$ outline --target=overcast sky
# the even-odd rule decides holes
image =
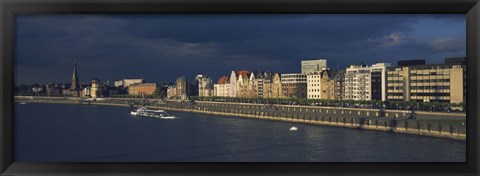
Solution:
[[[15,83],[47,83],[52,82],[63,83],[70,82],[74,60],[76,60],[81,82],[89,82],[95,78],[105,81],[113,81],[125,78],[142,78],[151,82],[173,82],[178,76],[183,75],[192,80],[196,74],[205,74],[213,76],[215,82],[222,75],[230,75],[230,70],[265,70],[282,73],[301,73],[300,61],[305,60],[325,58],[329,67],[333,69],[344,68],[352,64],[386,62],[396,65],[397,60],[416,59],[426,59],[428,63],[442,63],[445,57],[464,57],[466,50],[466,19],[464,15],[328,15],[322,14],[300,15],[287,15],[20,15],[16,16],[15,41]]]

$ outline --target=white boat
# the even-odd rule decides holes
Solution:
[[[22,102],[19,104],[23,104],[21,105],[26,104],[26,102]]]
[[[293,131],[297,131],[298,129],[298,128],[294,126],[295,127],[292,127],[288,130]]]
[[[140,107],[142,108],[139,108],[135,111],[131,111],[131,115],[136,116],[152,117],[156,118],[169,119],[174,119],[177,117],[168,114],[166,111],[162,110],[154,110],[148,109],[144,107]]]

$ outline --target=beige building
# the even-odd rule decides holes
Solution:
[[[321,79],[322,75],[321,72],[312,72],[308,74],[307,75],[307,99],[321,99]]]
[[[186,77],[182,76],[181,76],[176,79],[176,96],[183,100],[186,100],[188,97],[188,90],[189,86]]]
[[[408,65],[393,67],[389,67],[387,70],[387,94],[389,100],[411,101],[428,102],[440,102],[459,103],[464,102],[465,97],[465,93],[466,69],[465,71],[466,66],[462,64],[449,63],[447,64],[417,65]]]
[[[122,80],[123,82],[122,86],[124,87],[128,87],[132,84],[143,83],[143,79],[124,79]]]
[[[245,70],[241,70],[239,71],[232,71],[230,78],[230,97],[246,97],[248,96],[249,76],[250,72]]]
[[[91,92],[90,94],[92,98],[96,98],[100,96],[99,94],[100,88],[99,90],[100,81],[98,79],[94,79],[93,81],[92,79],[91,88]]]
[[[216,82],[218,83],[214,84],[214,96],[223,97],[230,97],[230,88],[231,86],[229,81],[229,77],[223,76]]]
[[[321,99],[334,100],[335,98],[335,93],[334,95],[335,87],[335,76],[336,72],[334,71],[328,70],[324,70],[323,72],[322,70],[321,87]]]
[[[281,75],[279,73],[275,73],[272,81],[271,88],[270,93],[271,91],[271,97],[269,98],[284,98],[282,91],[282,84]]]
[[[171,98],[177,97],[177,91],[176,93],[177,89],[176,91],[176,85],[170,85],[169,87],[168,85],[167,92],[167,98],[169,99],[173,99]]]
[[[332,100],[335,99],[335,76],[336,72],[332,71],[327,68],[326,68],[322,70],[324,71],[311,73],[307,75],[307,99],[328,99]]]
[[[211,78],[209,76],[197,75],[198,79],[198,96],[205,96],[203,97],[213,96],[213,91],[214,87],[213,86],[213,82]]]
[[[157,84],[155,83],[137,83],[135,84],[130,84],[128,88],[128,91],[129,95],[153,95],[157,87]]]
[[[247,98],[257,98],[258,96],[258,91],[257,93],[258,87],[258,83],[255,76],[253,72],[251,72],[248,81],[248,85],[246,95]]]
[[[82,91],[82,96],[85,97],[91,97],[91,87],[85,87]]]

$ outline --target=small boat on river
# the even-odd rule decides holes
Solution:
[[[131,111],[131,115],[136,116],[151,117],[155,118],[168,119],[174,119],[177,117],[168,114],[166,111],[162,110],[154,110],[148,109],[144,107],[141,107],[134,111]]]

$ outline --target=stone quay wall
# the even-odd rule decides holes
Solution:
[[[88,101],[84,99],[76,98],[54,97],[15,97],[16,102],[62,103],[83,104],[114,105],[127,106],[133,107],[144,106],[152,108],[188,112],[228,116],[290,122],[351,128],[366,130],[370,130],[426,136],[465,141],[466,139],[466,131],[464,126],[438,123],[434,121],[421,121],[406,119],[404,111],[392,110],[327,107],[260,104],[235,103],[227,102],[215,102],[199,101],[193,102],[171,101],[161,101],[157,99],[115,98],[108,98]],[[442,117],[449,116],[465,116],[465,114],[443,113],[417,112],[417,115],[426,115]]]

